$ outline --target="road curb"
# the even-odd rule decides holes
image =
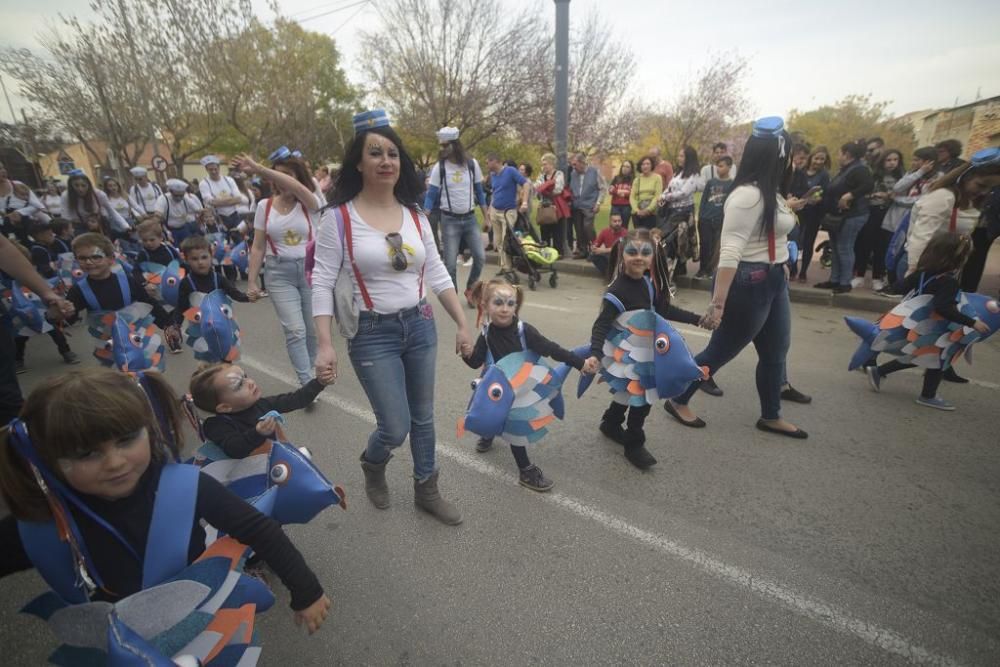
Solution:
[[[793,283],[790,287],[790,298],[792,302],[834,307],[845,310],[873,312],[881,314],[889,311],[896,301],[870,293],[855,293],[834,295],[828,290],[821,290],[810,287],[800,287]],[[592,264],[585,260],[558,260],[555,264],[556,270],[561,273],[589,277],[597,280],[601,278]],[[676,277],[675,283],[678,288],[706,291],[711,290],[711,280],[697,281],[689,276]],[[494,252],[487,252],[487,263],[496,264],[498,255]]]

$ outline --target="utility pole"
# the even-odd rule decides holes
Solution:
[[[570,0],[554,0],[556,15],[555,53],[556,59],[555,72],[555,150],[559,169],[566,173],[568,162],[567,156],[568,144],[568,78],[569,56],[569,8]]]

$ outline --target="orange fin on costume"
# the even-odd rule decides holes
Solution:
[[[218,539],[209,546],[196,560],[196,562],[210,559],[214,557],[227,558],[231,561],[230,569],[234,569],[244,554],[247,547],[229,536]]]
[[[613,353],[613,357],[616,362],[621,362],[625,356],[626,352],[623,348],[616,348]]]
[[[464,416],[458,419],[456,426],[456,433],[458,439],[464,436],[465,430],[465,421]]]
[[[521,386],[530,375],[534,366],[531,362],[527,362],[522,365],[521,369],[509,380],[511,386],[516,389]]]
[[[923,347],[919,348],[912,353],[913,357],[921,356],[929,354],[936,355],[941,352],[941,348],[939,348],[935,345],[930,345]]]
[[[249,603],[237,609],[219,609],[212,620],[205,629],[206,632],[217,632],[221,637],[205,657],[205,663],[209,662],[227,646],[231,644],[249,644],[252,639],[254,620],[256,609],[256,605]],[[237,632],[243,632],[237,638]]]
[[[902,325],[904,318],[903,316],[891,313],[888,313],[879,320],[880,330],[886,330],[894,328]]]
[[[627,390],[631,395],[635,395],[637,396],[642,395],[646,392],[642,387],[641,383],[637,380],[633,380],[628,383]]]
[[[630,325],[626,327],[629,331],[635,335],[646,337],[651,337],[654,332],[650,330],[639,329]]]
[[[536,431],[544,427],[551,422],[556,419],[555,414],[550,414],[529,421],[530,426]]]

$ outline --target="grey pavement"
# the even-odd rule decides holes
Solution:
[[[388,468],[393,507],[382,512],[367,504],[357,459],[374,421],[339,340],[340,380],[324,392],[318,410],[289,416],[289,436],[312,450],[319,466],[348,492],[348,510],[328,509],[309,525],[287,528],[333,599],[335,613],[317,635],[308,637],[293,624],[286,593],[275,580],[279,604],[258,619],[265,665],[748,664],[804,665],[997,664],[1000,653],[1000,451],[994,414],[1000,393],[1000,341],[992,340],[976,349],[976,365],[959,369],[975,383],[942,386],[941,394],[959,406],[953,414],[915,406],[921,373],[906,371],[884,381],[882,394],[872,394],[863,375],[845,370],[857,341],[843,324],[844,309],[794,304],[793,340],[788,373],[793,385],[815,397],[812,406],[786,405],[784,414],[811,434],[805,442],[770,436],[753,429],[759,410],[754,381],[755,354],[750,348],[717,375],[725,397],[696,396],[691,405],[710,425],[699,431],[683,428],[656,406],[646,424],[650,449],[660,461],[650,472],[638,472],[596,428],[609,394],[597,384],[579,401],[568,391],[566,415],[531,456],[557,484],[552,494],[539,494],[517,486],[513,457],[502,447],[477,455],[471,433],[457,441],[454,427],[467,402],[472,372],[453,354],[454,327],[436,304],[439,346],[436,400],[442,490],[464,512],[464,524],[445,528],[413,508],[409,453],[403,447]],[[522,317],[568,347],[586,342],[602,291],[600,281],[566,274],[556,290],[545,284],[528,294]],[[34,572],[1,581],[0,634],[5,664],[40,665],[53,645],[44,625],[15,611],[43,588]],[[272,306],[265,301],[235,307],[244,335],[244,366],[271,394],[289,390],[292,375]],[[65,369],[48,339],[31,340],[24,387]],[[188,352],[168,359],[167,375],[180,391],[196,364]],[[697,312],[705,308],[707,293],[681,289],[676,302]],[[695,353],[707,342],[707,332],[680,326]],[[81,354],[92,342],[80,326],[70,342]]]

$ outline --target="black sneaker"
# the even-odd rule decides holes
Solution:
[[[724,393],[714,380],[714,378],[710,378],[699,383],[699,389],[711,396],[718,397],[722,397]]]
[[[804,394],[788,384],[787,388],[781,391],[780,396],[781,400],[784,400],[802,404],[808,404],[812,402],[812,397]]]
[[[813,285],[814,288],[821,289],[830,289],[835,288],[836,284],[830,281],[825,281]]]
[[[519,471],[519,484],[537,492],[547,492],[553,487],[554,483],[549,479],[545,477],[541,469],[535,465],[531,465],[530,467]]]
[[[970,383],[968,379],[958,375],[953,366],[949,366],[949,368],[943,372],[942,379],[949,382],[960,384]]]
[[[480,453],[484,453],[490,451],[493,446],[493,438],[480,438],[476,445],[476,451]]]
[[[621,424],[614,424],[606,421],[602,421],[599,427],[600,431],[608,438],[617,443],[623,445],[625,444],[626,434]]]
[[[182,342],[178,339],[173,339],[167,338],[167,346],[170,352],[174,354],[178,354],[183,352]]]
[[[632,447],[625,448],[625,458],[636,467],[643,470],[647,469],[656,464],[657,460],[653,456],[643,445]]]
[[[17,359],[19,360],[15,360],[15,372],[17,375],[24,374],[27,370],[24,360]]]
[[[79,364],[80,362],[78,355],[71,350],[66,351],[61,353],[62,358],[66,364],[73,365]]]
[[[849,285],[835,285],[832,289],[833,294],[845,294],[851,292],[853,288]]]

